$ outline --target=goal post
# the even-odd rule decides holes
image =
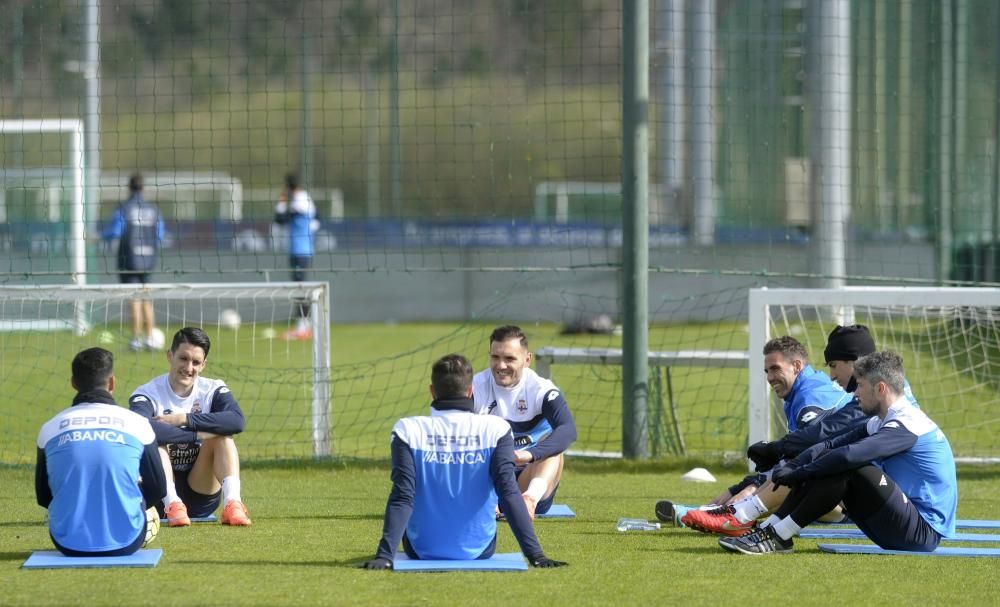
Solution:
[[[42,423],[71,402],[70,362],[78,351],[93,346],[105,347],[115,355],[116,401],[123,405],[135,388],[168,370],[164,354],[176,330],[186,326],[202,327],[212,340],[204,376],[225,380],[247,417],[247,428],[236,440],[242,456],[251,459],[284,459],[323,458],[334,454],[331,407],[330,294],[327,282],[277,282],[273,283],[227,283],[0,286],[0,322],[24,327],[30,319],[69,320],[82,308],[91,322],[87,334],[77,335],[68,321],[61,330],[19,329],[0,333],[0,355],[4,359],[6,399],[0,399],[0,427],[6,429],[0,447],[0,464],[21,464],[34,462],[34,439]],[[158,326],[165,333],[166,345],[156,350],[132,351],[129,317],[130,302],[137,299],[152,301]],[[294,323],[294,311],[301,302],[309,304],[312,339],[282,339]]]
[[[790,335],[803,342],[811,356],[813,366],[821,369],[826,337],[836,324],[864,324],[870,329],[879,350],[894,350],[903,357],[906,375],[918,402],[949,438],[958,461],[975,462],[1000,462],[1000,447],[994,439],[1000,432],[1000,366],[995,362],[1000,354],[1000,289],[953,287],[845,287],[833,289],[750,289],[748,301],[749,335],[749,361],[748,438],[750,443],[771,438],[784,431],[784,421],[771,412],[781,409],[766,383],[762,353],[765,342],[774,336]]]

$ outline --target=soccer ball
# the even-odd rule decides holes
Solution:
[[[111,345],[114,341],[114,335],[109,331],[105,330],[98,333],[98,342],[103,345]]]
[[[219,316],[219,325],[224,328],[235,331],[239,329],[241,325],[241,318],[238,312],[233,309],[223,309]]]
[[[151,543],[156,537],[160,528],[160,517],[155,507],[151,507],[146,510],[146,530],[142,547],[145,547]]]
[[[147,340],[147,346],[153,350],[162,350],[165,346],[165,336],[162,330],[158,328],[153,328]]]

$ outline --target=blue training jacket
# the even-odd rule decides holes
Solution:
[[[789,392],[784,399],[784,410],[789,432],[794,432],[799,428],[816,420],[823,412],[840,409],[852,399],[852,394],[845,391],[824,373],[816,370],[807,364],[796,378]]]

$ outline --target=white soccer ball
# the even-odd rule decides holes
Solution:
[[[151,543],[157,536],[160,528],[160,517],[155,507],[151,507],[146,510],[146,530],[142,547],[145,547]]]
[[[219,325],[224,328],[231,330],[238,330],[241,325],[241,318],[239,313],[233,309],[223,309],[219,316]]]
[[[109,331],[105,330],[98,333],[98,342],[103,345],[107,345],[112,344],[115,340],[114,335]]]
[[[165,336],[162,330],[158,328],[153,328],[147,339],[147,345],[150,349],[157,350],[162,350],[165,346]]]

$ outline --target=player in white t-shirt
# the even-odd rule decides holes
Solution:
[[[239,456],[233,436],[243,431],[246,418],[224,381],[202,377],[210,348],[209,336],[200,328],[186,327],[176,332],[167,356],[170,366],[169,372],[154,379],[134,391],[129,401],[130,409],[149,419],[155,433],[167,477],[167,495],[163,501],[163,508],[169,527],[190,526],[190,517],[204,517],[213,513],[222,501],[224,506],[221,522],[226,525],[249,526],[251,521],[241,498]]]
[[[531,517],[547,512],[552,504],[560,481],[564,463],[563,453],[577,438],[577,430],[573,417],[561,392],[550,380],[541,377],[530,368],[531,356],[526,335],[518,326],[506,325],[494,330],[490,338],[490,369],[479,372],[472,378],[476,413],[496,415],[508,421],[513,431],[519,487]]]

